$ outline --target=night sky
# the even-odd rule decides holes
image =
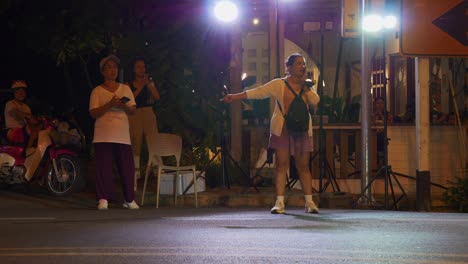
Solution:
[[[23,79],[28,82],[28,101],[34,113],[43,113],[55,115],[74,109],[82,123],[84,128],[89,131],[93,123],[88,113],[88,102],[90,89],[85,76],[82,65],[78,59],[71,60],[67,65],[69,70],[71,83],[66,83],[64,65],[57,65],[57,56],[51,53],[52,47],[52,39],[56,29],[69,26],[67,23],[81,24],[80,16],[91,14],[90,5],[99,12],[113,12],[105,6],[119,3],[123,8],[114,8],[115,14],[108,13],[103,15],[112,18],[102,22],[111,33],[115,34],[121,31],[134,32],[150,27],[156,28],[160,33],[170,25],[178,24],[207,23],[211,16],[207,10],[211,1],[148,1],[112,1],[108,0],[94,1],[89,0],[75,1],[50,0],[46,1],[25,0],[5,1],[0,2],[0,33],[2,37],[0,44],[0,91],[2,110],[5,101],[11,98],[10,87],[12,80]],[[98,52],[89,54],[87,68],[91,82],[95,86],[100,83],[101,77],[97,67],[100,59],[110,53],[109,49],[104,48]],[[69,21],[62,18],[65,12],[71,13]],[[133,21],[134,16],[141,20],[141,26]],[[216,38],[216,34],[206,34],[207,36]],[[214,59],[219,59],[218,54],[212,54]],[[127,24],[137,25],[133,30]],[[108,25],[110,20],[117,28]],[[48,48],[48,41],[51,41],[51,49]],[[124,17],[120,21],[114,17]],[[92,21],[100,26],[100,21]],[[162,45],[161,43],[151,44],[149,45]],[[125,4],[131,5],[126,9]],[[162,49],[160,52],[169,52]],[[207,41],[207,47],[211,47]],[[89,7],[82,7],[81,4]]]

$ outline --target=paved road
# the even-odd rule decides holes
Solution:
[[[324,210],[318,215],[304,214],[301,208],[288,208],[287,215],[271,215],[267,208],[156,208],[149,206],[137,211],[124,210],[118,205],[112,205],[109,211],[97,211],[92,200],[78,197],[59,199],[42,194],[25,194],[0,190],[0,263],[183,263],[378,263],[468,263],[468,218],[466,214],[347,210]]]

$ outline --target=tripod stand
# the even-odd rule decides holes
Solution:
[[[376,173],[369,181],[367,185],[361,192],[360,197],[356,202],[354,207],[359,203],[363,203],[367,201],[371,205],[377,205],[374,199],[365,195],[366,191],[371,187],[373,182],[379,177],[383,177],[384,181],[384,203],[385,209],[389,209],[389,196],[388,189],[390,186],[391,192],[391,197],[393,201],[392,209],[398,210],[398,204],[404,197],[408,202],[408,197],[405,191],[397,177],[398,176],[410,177],[405,175],[398,173],[393,172],[392,168],[388,163],[388,146],[389,142],[388,133],[388,122],[387,99],[387,93],[386,89],[387,85],[386,71],[385,44],[385,40],[383,40],[383,86],[382,91],[383,105],[383,165],[378,169]],[[393,185],[393,181],[397,184],[402,194],[397,198],[395,192]]]
[[[373,182],[378,178],[384,178],[384,205],[385,209],[389,209],[389,194],[388,190],[390,186],[391,193],[391,197],[393,202],[392,209],[397,210],[398,208],[398,204],[404,197],[408,202],[408,197],[397,176],[402,176],[406,177],[408,176],[393,172],[392,167],[388,163],[388,149],[389,139],[387,135],[387,122],[388,115],[385,110],[384,133],[383,131],[384,142],[383,161],[383,165],[379,168],[374,176],[370,180],[366,187],[361,192],[359,200],[357,202],[363,203],[365,199],[370,205],[375,206],[376,204],[375,200],[365,195],[366,191],[371,187]],[[397,184],[399,189],[401,192],[400,196],[396,197],[395,190],[393,186],[393,181]],[[356,207],[356,203],[354,207]]]
[[[325,134],[323,124],[323,110],[319,112],[320,119],[319,122],[319,142],[318,140],[319,150],[312,156],[315,157],[318,152],[319,159],[319,167],[320,171],[319,178],[319,192],[321,193],[325,192],[330,184],[333,188],[333,191],[336,192],[336,191],[341,192],[334,173],[325,155],[325,150],[324,146],[325,138]],[[320,32],[320,69],[319,67],[320,73],[318,83],[318,92],[321,99],[324,95],[324,38],[324,33],[322,29]],[[324,177],[328,178],[324,186],[323,182]]]
[[[203,173],[209,168],[219,155],[221,155],[221,163],[222,171],[221,186],[230,189],[231,181],[227,171],[226,161],[229,159],[233,165],[239,169],[239,170],[245,178],[250,178],[235,159],[232,157],[227,148],[226,142],[227,140],[225,131],[226,129],[226,119],[228,119],[227,114],[227,108],[224,104],[222,107],[222,111],[218,111],[215,107],[211,107],[218,113],[220,113],[221,119],[219,131],[220,131],[220,147],[212,158],[208,162],[203,168],[196,176],[196,180],[203,176],[204,178]],[[192,180],[185,189],[183,193],[184,194],[191,188],[194,183]],[[253,187],[258,191],[257,187],[254,185]],[[249,181],[249,187],[251,184],[249,179]]]
[[[333,171],[327,159],[323,157],[322,163],[320,166],[320,170],[324,172],[323,173],[322,175],[326,175],[327,180],[324,185],[320,185],[319,193],[320,192],[321,193],[326,191],[330,185],[333,189],[333,192],[341,192],[341,190],[336,179],[335,173]],[[321,176],[321,181],[323,181],[323,176]]]
[[[297,170],[294,164],[294,159],[295,158],[291,157],[290,164],[290,173],[289,177],[287,180],[286,186],[290,189],[296,184],[299,179],[299,178],[297,174]],[[311,170],[311,169],[310,165],[315,158],[316,158],[319,153],[320,152],[315,152],[312,156],[311,154],[309,165],[309,170]],[[319,192],[313,187],[312,186],[312,191],[315,193]]]
[[[323,115],[321,111],[320,113],[319,139],[318,142],[319,147],[318,151],[311,153],[309,161],[309,169],[311,170],[313,160],[318,156],[319,158],[319,167],[320,171],[319,180],[319,193],[325,192],[330,185],[333,189],[333,192],[341,192],[340,188],[336,179],[335,174],[325,154],[325,147],[323,142],[325,142],[325,137],[323,125]],[[290,189],[296,183],[298,179],[297,170],[296,170],[293,157],[290,157],[290,176],[287,182],[287,187]],[[313,116],[313,112],[314,111],[310,110],[310,115]],[[324,178],[326,180],[325,185],[323,182]],[[318,192],[314,188],[313,189],[314,192]]]

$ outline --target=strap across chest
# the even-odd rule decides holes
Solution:
[[[303,87],[301,87],[301,89],[299,93],[299,94],[295,92],[295,91],[290,85],[287,81],[286,79],[283,79],[284,82],[288,88],[292,93],[294,96],[294,98],[300,97],[302,101],[302,95],[304,91]],[[285,115],[285,114],[281,106],[281,104],[277,101],[276,101],[279,108],[282,114]]]

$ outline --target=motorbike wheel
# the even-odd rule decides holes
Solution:
[[[84,180],[81,174],[79,159],[70,155],[64,154],[58,156],[56,160],[57,168],[59,172],[59,175],[56,173],[53,165],[50,166],[47,177],[47,188],[52,195],[57,196],[65,196],[74,192],[80,191],[84,186]]]

